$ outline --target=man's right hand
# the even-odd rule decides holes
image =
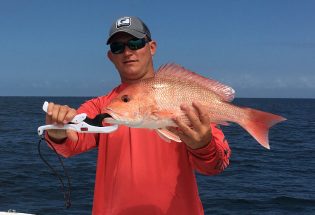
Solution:
[[[77,115],[77,111],[74,109],[66,105],[62,105],[51,103],[50,102],[47,109],[46,120],[46,124],[53,124],[62,126],[68,123]],[[68,138],[73,141],[77,141],[78,140],[78,136],[76,132],[71,130],[58,130],[50,129],[52,130],[47,130],[48,135],[51,139],[52,141],[57,142],[61,142],[67,138]]]

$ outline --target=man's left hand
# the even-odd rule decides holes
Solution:
[[[190,122],[187,124],[182,120],[178,117],[174,118],[173,120],[177,125],[179,129],[172,127],[168,128],[170,131],[179,136],[179,137],[189,148],[196,149],[201,148],[205,146],[210,143],[212,136],[211,128],[210,125],[210,121],[207,108],[199,103],[193,102],[191,108],[187,105],[181,105],[181,110],[185,113],[187,117]]]

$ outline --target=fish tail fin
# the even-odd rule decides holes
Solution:
[[[268,138],[269,130],[272,126],[278,123],[286,120],[286,119],[280,116],[274,114],[261,111],[250,108],[242,108],[245,112],[247,117],[243,117],[242,122],[239,124],[249,133],[264,147],[268,149],[270,149],[269,142]]]

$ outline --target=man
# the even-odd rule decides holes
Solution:
[[[190,121],[190,126],[177,119],[173,119],[180,129],[169,128],[181,138],[182,143],[173,142],[169,143],[164,140],[153,130],[120,126],[118,130],[109,134],[83,134],[72,131],[54,130],[48,130],[45,137],[53,144],[61,155],[68,157],[87,151],[98,146],[97,168],[93,207],[93,215],[112,214],[116,215],[169,214],[193,215],[204,214],[203,209],[199,196],[194,171],[197,170],[201,173],[211,175],[219,173],[228,165],[230,150],[222,132],[215,125],[211,124],[205,108],[196,102],[190,106],[181,106]],[[119,19],[112,25],[107,42],[110,46],[108,57],[118,70],[122,83],[106,95],[87,101],[77,110],[65,106],[49,103],[46,123],[67,124],[77,113],[85,113],[91,118],[102,112],[111,99],[115,98],[128,84],[154,76],[153,57],[156,51],[156,42],[152,40],[150,31],[140,19],[135,17],[124,17]]]

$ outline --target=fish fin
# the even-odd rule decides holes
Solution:
[[[165,137],[168,141],[166,142],[170,142],[170,140],[172,140],[176,142],[182,142],[178,136],[166,129],[159,129],[155,130],[157,131],[161,138],[162,135],[162,140],[163,138],[165,141]]]
[[[184,81],[188,81],[196,83],[212,91],[217,94],[225,101],[231,102],[234,99],[235,93],[234,89],[230,87],[215,80],[206,78],[194,72],[190,71],[179,65],[175,64],[166,64],[161,66],[158,70],[156,74],[156,77],[171,79],[175,80],[173,79]]]
[[[244,117],[241,122],[238,123],[248,132],[264,147],[268,149],[270,149],[269,142],[268,138],[269,130],[272,126],[282,121],[283,121],[287,120],[281,116],[280,116],[274,114],[261,111],[250,108],[240,108],[244,110],[246,113],[247,117]]]
[[[169,143],[171,142],[171,140],[162,134],[159,130],[158,128],[157,133],[158,134],[160,138]]]

